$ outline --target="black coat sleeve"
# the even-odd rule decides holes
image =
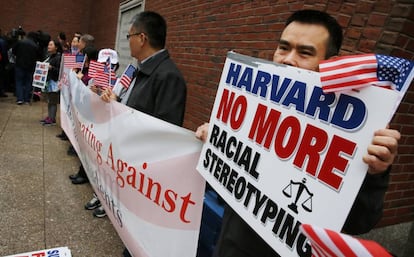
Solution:
[[[355,235],[366,233],[368,232],[378,223],[382,216],[383,210],[384,197],[388,187],[391,166],[384,173],[372,175],[367,174],[364,180],[359,192],[343,227],[343,232],[348,234]]]

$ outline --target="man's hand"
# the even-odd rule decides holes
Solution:
[[[99,95],[100,91],[99,93],[99,88],[95,85],[93,84],[89,86],[90,90],[95,93]]]
[[[397,154],[398,146],[398,141],[402,135],[396,130],[386,128],[388,129],[381,129],[376,131],[372,140],[371,145],[368,146],[367,153],[363,158],[364,162],[369,165],[368,173],[373,174],[378,174],[384,172],[393,162]]]
[[[116,100],[117,98],[117,97],[114,92],[113,92],[111,88],[107,88],[102,92],[101,97],[101,99],[104,101],[109,103],[112,100]]]
[[[204,124],[198,127],[195,133],[196,138],[197,138],[204,142],[207,140],[208,132],[209,123],[204,123]]]
[[[84,75],[83,73],[79,71],[79,72],[76,73],[76,75],[78,79],[82,79]]]

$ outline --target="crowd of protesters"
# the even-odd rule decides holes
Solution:
[[[83,34],[79,32],[75,32],[70,43],[64,32],[61,32],[54,38],[48,33],[41,30],[27,32],[20,26],[4,35],[0,29],[0,97],[6,97],[10,96],[5,92],[11,92],[16,98],[16,105],[23,105],[29,104],[33,101],[39,101],[42,97],[48,104],[48,109],[47,116],[39,121],[44,126],[51,126],[56,125],[57,113],[60,95],[59,94],[58,81],[62,55],[65,53],[85,55],[86,61],[81,69],[76,70],[78,77],[86,86],[91,78],[88,75],[88,65],[89,61],[98,59],[98,50],[94,45],[94,37],[89,34]],[[48,63],[49,67],[47,79],[46,88],[41,92],[39,88],[32,86],[34,73],[37,61]],[[97,209],[94,213],[94,217],[106,217],[105,211],[95,196],[92,200],[85,205],[85,209],[92,210]],[[79,184],[90,183],[81,164],[78,172],[70,177],[73,184]],[[56,137],[62,140],[66,141],[69,139],[63,131]],[[73,146],[69,146],[68,155],[76,156]]]
[[[37,90],[33,91],[32,82],[33,73],[36,65],[36,61],[44,61],[51,57],[48,47],[50,42],[55,39],[47,32],[40,30],[27,32],[20,26],[6,33],[0,30],[0,97],[8,97],[7,92],[11,92],[16,98],[17,105],[28,104],[32,101],[36,101],[40,100],[40,94]],[[56,39],[59,56],[62,51],[62,42],[66,40],[65,33],[61,32]]]

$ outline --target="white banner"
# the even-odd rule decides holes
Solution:
[[[323,94],[318,73],[274,63],[233,53],[229,53],[224,66],[211,117],[207,142],[203,147],[197,169],[230,206],[282,256],[310,256],[310,247],[306,238],[299,230],[299,224],[306,223],[337,231],[341,229],[362,183],[368,167],[362,159],[372,139],[375,130],[386,126],[398,96],[394,91],[377,87],[369,87],[347,94]]]
[[[196,139],[193,132],[155,118],[116,102],[106,103],[88,89],[73,73],[66,69],[61,79],[61,120],[62,126],[76,150],[94,189],[119,235],[133,256],[149,256],[194,257],[196,253],[203,201],[205,181],[195,169],[201,148],[201,142]]]

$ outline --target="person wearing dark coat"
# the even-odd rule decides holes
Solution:
[[[15,70],[16,94],[17,99],[16,103],[20,105],[24,103],[27,104],[30,102],[32,89],[33,75],[35,69],[36,63],[39,59],[39,48],[35,41],[36,39],[36,32],[29,32],[25,38],[17,42],[15,46],[13,47],[12,52],[16,57]]]

